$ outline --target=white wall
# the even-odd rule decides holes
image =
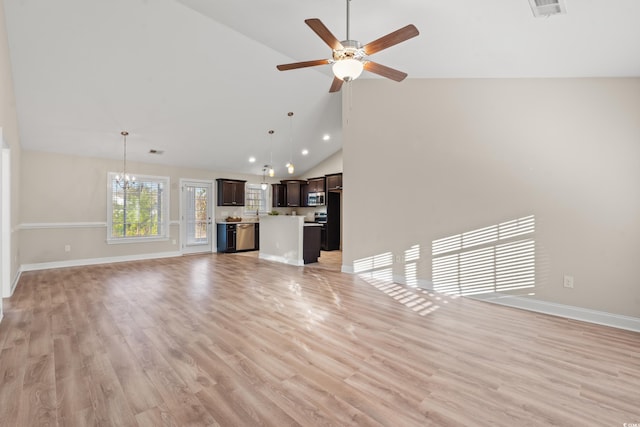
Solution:
[[[344,237],[343,266],[351,269],[356,261],[390,251],[394,256],[393,274],[404,275],[404,264],[394,260],[414,245],[420,245],[417,279],[431,282],[431,244],[433,240],[528,215],[536,215],[536,286],[530,298],[640,318],[640,89],[640,79],[458,79],[408,80],[400,84],[379,79],[355,81],[353,86],[352,107],[344,106],[345,125],[343,150],[344,162]],[[564,273],[575,277],[575,289],[561,286]]]
[[[17,227],[19,219],[19,209],[18,196],[21,149],[18,137],[18,125],[13,87],[13,82],[6,30],[4,9],[4,5],[0,1],[0,132],[1,136],[0,145],[6,144],[9,150],[10,166],[10,189],[6,189],[10,192],[10,226],[8,232],[8,236],[3,234],[2,239],[10,238],[9,262],[10,266],[9,277],[10,283],[4,283],[0,293],[2,297],[8,297],[11,290],[12,284],[16,282],[18,275],[18,265],[19,249],[17,235]]]
[[[303,256],[304,244],[303,239],[304,221],[301,216],[289,216],[279,215],[273,216],[267,215],[260,218],[260,243],[259,258],[298,266],[304,266]]]

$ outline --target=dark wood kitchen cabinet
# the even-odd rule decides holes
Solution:
[[[308,179],[307,183],[308,183],[307,189],[309,193],[313,193],[324,192],[325,190],[325,179],[324,177],[321,177],[317,178],[312,178]]]
[[[313,263],[317,262],[321,254],[321,227],[313,225],[315,226],[305,226],[303,229],[303,260],[304,264]]]
[[[280,182],[286,186],[286,207],[298,207],[302,206],[302,185],[307,183],[306,181],[298,180],[284,180]]]
[[[245,206],[245,185],[246,181],[242,180],[224,179],[217,179],[217,206]]]
[[[286,192],[286,186],[283,184],[272,184],[272,207],[287,207]]]
[[[333,191],[342,190],[342,173],[336,173],[338,174],[334,174],[326,175],[326,190],[329,191]]]
[[[260,245],[259,242],[259,223],[255,223],[255,250],[259,250]]]
[[[236,252],[236,224],[217,224],[217,252]]]
[[[326,242],[325,247],[327,251],[338,250],[341,248],[341,205],[342,193],[339,191],[331,191],[327,193],[327,219],[325,236]]]
[[[308,205],[307,203],[308,199],[309,189],[309,185],[306,183],[301,185],[301,206],[303,207],[307,207]]]

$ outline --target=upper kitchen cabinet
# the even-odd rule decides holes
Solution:
[[[245,185],[246,181],[242,180],[224,179],[217,179],[217,206],[245,206]]]
[[[302,206],[302,185],[307,183],[306,181],[300,180],[283,180],[280,182],[286,186],[286,195],[287,207],[298,207]]]
[[[342,190],[342,173],[336,173],[338,174],[334,174],[326,175],[326,189],[327,191],[331,191]]]
[[[324,192],[325,190],[325,179],[324,177],[320,177],[318,178],[312,178],[308,179],[308,184],[307,191],[310,193],[317,193]]]
[[[283,184],[272,184],[272,207],[287,207],[286,192],[286,186]]]

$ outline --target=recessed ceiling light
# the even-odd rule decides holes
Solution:
[[[309,150],[307,149],[303,149],[301,152],[301,154],[306,156],[307,155],[309,154]]]
[[[256,158],[252,156],[249,158],[249,162],[252,163],[256,162]]]
[[[327,141],[330,140],[330,135],[326,134],[323,137],[323,141]]]

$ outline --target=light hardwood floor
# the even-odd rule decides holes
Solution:
[[[317,262],[313,263],[305,264],[305,268],[317,268],[330,270],[340,272],[342,265],[342,250],[334,250],[332,251],[321,251],[321,256],[319,257]],[[246,252],[241,252],[225,254],[227,256],[242,256],[255,258],[259,257],[259,251],[248,251]]]
[[[459,298],[452,298],[323,269],[286,266],[249,257],[214,254],[23,273],[14,297],[5,301],[5,319],[0,325],[0,426],[200,426],[375,425],[394,426],[621,426],[625,423],[640,423],[640,334],[582,323]]]

